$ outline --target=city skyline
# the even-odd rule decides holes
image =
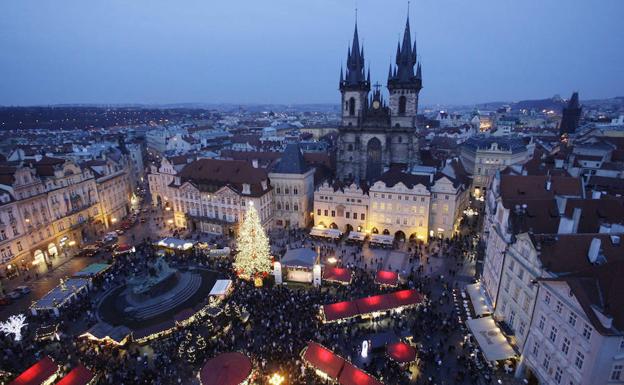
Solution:
[[[0,90],[0,105],[93,104],[166,104],[179,103],[290,104],[339,103],[338,79],[353,32],[355,3],[330,1],[306,2],[288,2],[279,0],[271,8],[250,2],[207,4],[191,0],[182,5],[146,7],[146,2],[136,2],[130,5],[114,2],[85,5],[71,0],[53,4],[37,1],[3,4],[0,21],[4,26],[0,44],[12,57],[0,63],[0,70],[5,74],[4,85]],[[583,100],[621,96],[624,74],[618,67],[624,36],[617,33],[617,15],[624,11],[624,4],[616,1],[603,2],[600,9],[585,1],[567,2],[563,11],[558,3],[533,1],[514,4],[418,1],[411,4],[410,18],[423,68],[422,104],[461,104],[543,98],[558,94],[564,97],[578,90]],[[358,1],[358,28],[373,82],[386,83],[387,72],[405,23],[407,2],[376,3],[371,1]]]

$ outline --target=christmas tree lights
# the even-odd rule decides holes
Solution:
[[[240,226],[237,238],[237,246],[238,252],[234,266],[239,276],[245,279],[257,279],[266,276],[271,271],[272,265],[272,259],[270,252],[269,240],[262,226],[257,212],[251,201],[243,221]]]

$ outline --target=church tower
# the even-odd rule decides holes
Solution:
[[[409,22],[407,21],[403,38],[403,45],[398,46],[395,69],[391,66],[388,77],[389,105],[384,101],[381,88],[382,84],[376,83],[374,93],[369,97],[371,88],[370,71],[365,75],[364,49],[360,47],[357,27],[356,23],[352,44],[348,51],[346,73],[340,71],[341,112],[342,120],[338,135],[337,146],[337,178],[343,181],[373,184],[381,175],[392,167],[399,167],[408,171],[419,163],[419,153],[418,138],[416,134],[416,118],[419,92],[422,87],[420,64],[415,68],[417,62],[416,45],[412,46]]]
[[[387,85],[390,95],[391,123],[391,127],[405,127],[416,128],[416,118],[418,107],[418,103],[419,93],[422,88],[422,80],[421,65],[417,61],[417,55],[416,42],[415,40],[412,47],[411,39],[410,26],[408,17],[405,27],[402,44],[397,43],[397,49],[394,70],[391,64],[389,71]]]
[[[341,67],[339,87],[342,95],[342,126],[357,126],[359,123],[367,106],[367,97],[370,90],[370,69],[368,74],[368,78],[365,78],[364,47],[360,48],[357,26],[356,22],[353,36],[352,47],[348,49],[346,76],[343,76],[343,71]]]

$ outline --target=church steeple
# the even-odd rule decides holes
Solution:
[[[353,38],[351,47],[348,49],[346,73],[344,80],[341,83],[341,87],[347,86],[348,87],[369,87],[365,73],[364,47],[360,45],[357,25],[357,21],[355,25]]]

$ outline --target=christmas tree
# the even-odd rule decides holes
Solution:
[[[238,252],[234,266],[239,276],[245,279],[253,279],[265,276],[271,271],[272,265],[272,259],[270,255],[270,248],[268,239],[263,228],[262,228],[258,214],[251,201],[243,221],[239,227],[237,239],[237,246]]]

